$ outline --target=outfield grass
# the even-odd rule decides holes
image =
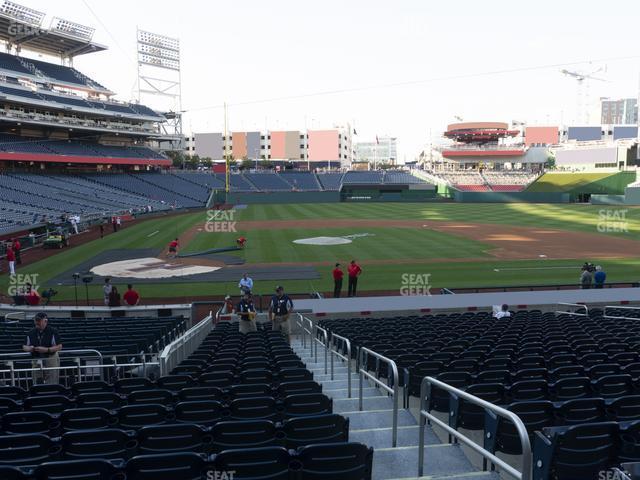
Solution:
[[[245,256],[248,263],[284,262],[322,262],[329,263],[357,258],[362,264],[364,272],[359,287],[364,290],[400,290],[403,274],[429,275],[429,282],[434,287],[461,287],[569,283],[578,283],[579,267],[586,259],[508,261],[496,260],[485,253],[487,245],[467,239],[430,230],[384,227],[384,220],[434,220],[487,223],[502,225],[530,226],[597,233],[598,223],[602,221],[601,208],[596,206],[569,205],[493,204],[339,204],[282,205],[253,205],[235,213],[237,233],[199,233],[186,250],[193,252],[219,246],[231,246],[235,238],[244,232],[242,222],[255,220],[342,219],[375,219],[380,221],[380,227],[358,228],[376,236],[357,238],[350,244],[338,246],[308,246],[292,244],[292,239],[316,236],[334,236],[357,233],[348,228],[265,230],[251,230],[247,248],[238,254]],[[161,217],[127,227],[120,232],[55,255],[19,270],[22,274],[37,274],[41,291],[50,279],[106,249],[131,248],[164,248],[170,240],[195,225],[204,223],[208,217],[204,211],[181,216]],[[237,293],[236,281],[223,283],[164,284],[141,284],[137,287],[142,296],[148,298],[174,298]],[[610,282],[635,281],[639,278],[640,254],[636,260],[587,259],[604,265]],[[318,266],[322,278],[314,281],[280,281],[289,292],[305,293],[315,290],[332,291],[331,266]],[[636,240],[640,231],[640,208],[628,208],[626,214],[629,233],[609,233]],[[73,287],[56,287],[60,292],[56,299],[73,300]],[[256,282],[257,293],[271,293],[274,282]],[[101,285],[91,285],[90,298],[101,298]],[[9,285],[8,275],[0,278],[0,290],[6,292]],[[390,264],[366,264],[373,259],[388,259]],[[460,261],[461,258],[476,258],[476,261]],[[84,299],[84,286],[79,296]],[[392,259],[403,260],[394,265]]]

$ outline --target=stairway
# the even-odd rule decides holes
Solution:
[[[417,479],[418,467],[418,439],[419,431],[418,422],[409,410],[401,408],[402,398],[399,405],[397,447],[392,448],[392,399],[382,390],[373,386],[365,379],[363,391],[363,411],[358,411],[359,380],[357,374],[352,371],[352,398],[348,398],[347,367],[341,360],[334,358],[334,380],[331,380],[330,369],[325,375],[324,360],[324,348],[319,345],[317,363],[307,344],[305,349],[299,337],[293,336],[292,347],[314,375],[314,379],[323,386],[323,393],[333,398],[334,412],[349,418],[349,441],[362,443],[374,448],[373,471],[373,480],[406,480]],[[478,471],[469,461],[459,446],[442,443],[431,428],[427,426],[425,433],[425,445],[424,476],[420,479],[441,480],[500,480],[496,473]]]

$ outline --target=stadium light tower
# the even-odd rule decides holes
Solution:
[[[590,120],[589,109],[589,91],[590,81],[593,80],[607,82],[605,79],[593,76],[595,74],[601,72],[606,72],[606,67],[601,67],[589,73],[575,71],[571,71],[564,69],[560,71],[563,75],[571,77],[575,79],[577,83],[577,93],[576,98],[577,102],[576,119],[577,122],[584,122],[585,125],[588,125]]]
[[[164,128],[167,135],[175,135],[176,139],[174,146],[180,150],[184,150],[184,139],[182,131],[181,71],[180,66],[180,43],[178,39],[138,29],[137,31],[138,101],[151,104],[155,108],[159,109],[164,108],[166,117],[168,121]]]

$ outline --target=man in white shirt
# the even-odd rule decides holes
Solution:
[[[500,319],[506,317],[511,317],[511,312],[510,314],[509,308],[507,304],[504,304],[500,307],[494,304],[493,311],[494,309],[494,314],[493,316],[498,319]]]
[[[247,273],[244,273],[244,274],[240,281],[239,282],[238,286],[241,290],[241,294],[250,293],[253,289],[253,281],[250,277],[249,278]]]

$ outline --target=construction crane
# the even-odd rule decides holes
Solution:
[[[577,102],[576,113],[576,120],[578,123],[582,122],[586,125],[590,124],[589,106],[590,108],[589,97],[589,81],[593,80],[605,82],[608,82],[608,80],[594,76],[594,74],[601,72],[606,72],[606,65],[588,73],[576,71],[572,71],[565,69],[559,70],[563,75],[571,77],[575,79],[577,83],[577,91],[576,98]]]

